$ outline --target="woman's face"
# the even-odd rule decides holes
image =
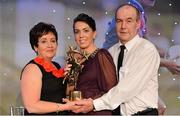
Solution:
[[[87,51],[93,47],[94,45],[94,40],[96,35],[96,31],[93,31],[91,27],[86,23],[82,21],[77,21],[79,22],[76,22],[74,26],[74,30],[75,40],[79,47],[84,50]]]
[[[38,39],[38,47],[35,47],[35,51],[39,54],[37,55],[46,59],[51,59],[55,56],[57,48],[57,42],[55,36],[52,32],[48,32],[48,33],[44,35]]]

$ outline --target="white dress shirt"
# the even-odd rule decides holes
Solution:
[[[136,113],[139,111],[143,111],[147,108],[157,108],[158,106],[158,70],[160,63],[160,59],[159,54],[154,45],[147,40],[139,37],[137,34],[134,38],[125,44],[126,47],[122,66],[120,69],[119,74],[119,80],[118,84],[101,97],[93,101],[94,106],[97,111],[101,110],[108,109],[112,110],[121,105],[121,114],[124,115],[128,115]],[[120,47],[121,43],[119,42],[110,48],[109,51],[111,54],[113,58],[114,62],[117,68],[118,56],[120,51]]]

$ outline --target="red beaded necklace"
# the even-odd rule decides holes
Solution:
[[[62,68],[58,69],[53,66],[53,65],[46,61],[42,58],[40,57],[36,57],[34,60],[35,62],[42,66],[44,67],[42,68],[46,69],[44,70],[48,72],[52,72],[52,73],[56,78],[60,78],[64,77],[64,69]]]

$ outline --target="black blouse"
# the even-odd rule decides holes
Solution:
[[[62,103],[62,98],[66,98],[66,84],[67,83],[63,84],[63,78],[57,78],[50,72],[46,72],[44,68],[33,60],[32,60],[26,65],[31,64],[36,64],[39,68],[41,71],[43,76],[42,77],[42,84],[41,95],[40,100],[45,101],[58,103]],[[63,115],[68,113],[64,111],[65,112],[60,112],[57,114],[56,112],[48,113],[42,115],[54,115],[58,114],[56,115],[62,114]],[[60,69],[61,68],[59,64],[55,62],[52,63],[58,68],[56,69]],[[28,113],[26,109],[25,111],[25,115],[29,114],[30,115],[37,115],[39,114],[29,113]]]

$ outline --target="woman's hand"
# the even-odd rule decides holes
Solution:
[[[75,101],[70,101],[69,99],[65,98],[63,98],[63,102],[67,103],[65,104],[64,104],[66,108],[66,110],[72,110],[70,111],[76,110],[82,107],[77,105],[76,106]]]

